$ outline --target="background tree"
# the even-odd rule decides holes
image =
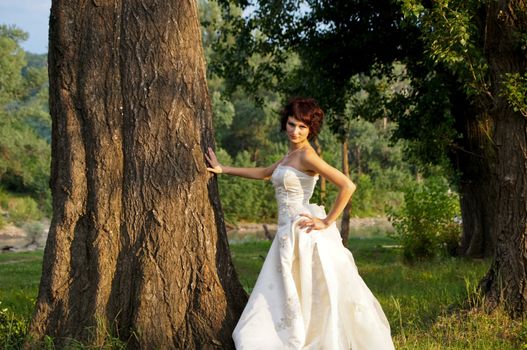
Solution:
[[[425,59],[433,63],[435,70],[418,76],[427,76],[429,90],[417,98],[426,101],[437,111],[441,109],[440,99],[432,98],[430,93],[451,98],[443,100],[443,113],[437,113],[438,118],[446,118],[460,133],[464,139],[458,144],[460,157],[462,209],[465,232],[464,246],[470,253],[476,237],[480,240],[479,247],[475,247],[476,252],[488,254],[487,244],[494,246],[492,267],[481,285],[487,304],[492,307],[502,303],[512,316],[526,315],[527,309],[527,294],[522,286],[526,283],[527,273],[525,269],[527,252],[525,243],[527,215],[525,199],[526,183],[526,121],[522,112],[526,104],[521,92],[525,90],[526,55],[527,7],[523,1],[446,1],[433,2],[401,1],[406,14],[422,32]],[[444,140],[455,145],[455,138],[447,134]],[[428,125],[445,125],[445,123],[434,123],[427,112]],[[445,94],[444,89],[452,88],[456,95]],[[416,65],[415,69],[424,69],[423,65]]]
[[[27,39],[27,34],[13,26],[0,25],[0,207],[3,214],[0,218],[0,227],[5,222],[20,224],[25,221],[36,220],[50,212],[49,169],[50,153],[49,146],[51,125],[47,107],[47,70],[45,56],[26,54],[20,46],[21,42]]]
[[[337,134],[347,122],[341,112],[351,87],[350,77],[357,72],[368,72],[370,67],[398,59],[405,61],[414,80],[412,90],[404,93],[415,101],[399,110],[401,131],[397,135],[413,140],[409,147],[426,163],[426,156],[436,157],[438,164],[451,164],[460,174],[458,178],[452,177],[460,185],[464,228],[463,249],[469,255],[486,255],[494,251],[498,257],[484,286],[495,303],[507,300],[511,314],[523,313],[526,298],[518,289],[526,275],[520,267],[525,253],[499,242],[513,242],[515,248],[523,246],[523,224],[512,229],[513,222],[524,222],[523,196],[513,193],[523,193],[524,135],[525,89],[525,5],[519,1],[440,1],[436,2],[404,0],[390,3],[352,1],[340,2],[312,1],[302,2],[258,2],[244,17],[227,12],[235,29],[228,30],[226,37],[235,36],[235,50],[226,50],[223,71],[231,80],[274,85],[285,80],[280,78],[291,51],[298,54],[300,65],[288,75],[287,92],[307,92],[321,101],[325,108],[333,111],[332,125]],[[255,65],[248,53],[257,52],[262,61]],[[505,265],[515,267],[511,273],[499,274]],[[506,294],[499,292],[501,286],[510,285]],[[502,161],[506,159],[511,164],[506,171]],[[247,6],[247,2],[236,2],[242,6]],[[423,115],[421,119],[412,118],[419,114]],[[402,19],[401,11],[407,15]]]
[[[223,2],[226,9],[224,13],[228,23],[224,30],[224,36],[217,50],[222,59],[217,62],[215,67],[227,80],[231,86],[239,85],[255,91],[254,85],[282,90],[286,95],[305,95],[315,97],[327,112],[329,123],[342,144],[343,171],[348,175],[348,137],[350,120],[344,112],[348,98],[355,88],[351,79],[356,73],[369,73],[373,65],[390,64],[405,51],[405,43],[402,38],[408,39],[406,30],[398,25],[401,15],[400,7],[394,2],[357,0],[353,1],[258,1],[254,4],[243,1]],[[341,235],[346,243],[348,234],[349,206],[343,212]],[[251,9],[244,18],[236,6],[246,8],[250,5]],[[290,66],[296,59],[298,64]]]
[[[49,71],[51,116],[53,120],[51,185],[53,196],[53,218],[44,255],[43,272],[30,333],[37,341],[48,335],[53,337],[56,345],[64,346],[70,338],[97,345],[110,333],[128,342],[129,348],[232,348],[231,333],[246,299],[231,262],[216,188],[205,168],[203,150],[213,145],[211,110],[207,89],[196,3],[192,1],[143,2],[131,1],[118,5],[96,1],[81,4],[53,1],[50,19]]]

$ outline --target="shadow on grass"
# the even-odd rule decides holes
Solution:
[[[363,236],[356,234],[350,238],[348,246],[354,257],[361,275],[381,304],[391,324],[392,332],[397,349],[527,349],[527,326],[520,321],[512,321],[502,310],[497,310],[491,314],[487,314],[478,308],[475,287],[488,268],[489,261],[454,258],[445,258],[408,265],[403,262],[397,243],[394,239],[379,234]],[[42,252],[0,254],[0,308],[5,308],[17,319],[27,323],[31,314],[39,283]],[[251,291],[270,246],[271,241],[247,239],[239,242],[230,242],[231,254],[242,284],[246,291]],[[108,348],[118,348],[119,344],[115,343]],[[17,263],[10,263],[16,259]],[[0,341],[2,336],[0,327]]]

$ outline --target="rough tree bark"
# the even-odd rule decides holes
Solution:
[[[456,78],[452,76],[450,82],[452,109],[456,122],[456,129],[462,137],[457,142],[458,146],[450,154],[452,164],[460,173],[459,181],[460,203],[463,226],[463,235],[460,242],[459,255],[475,258],[483,258],[492,257],[495,247],[494,215],[497,210],[497,193],[490,165],[495,162],[495,153],[493,143],[490,137],[492,121],[480,110],[469,99]]]
[[[459,152],[459,168],[461,175],[459,180],[460,192],[460,203],[463,225],[463,234],[460,244],[460,255],[475,258],[481,258],[492,257],[495,247],[496,236],[494,216],[496,212],[496,189],[493,185],[494,179],[490,171],[487,157],[493,158],[493,155],[486,154],[476,147],[468,147],[464,148],[469,152]],[[479,137],[473,135],[465,138],[465,142],[469,143]],[[472,125],[476,129],[482,128],[482,125]],[[474,121],[467,121],[467,124],[478,124]],[[489,142],[485,139],[484,144]]]
[[[527,32],[527,3],[522,0],[508,1],[507,0],[488,1],[486,12],[486,38],[485,53],[488,59],[493,101],[493,108],[487,112],[493,122],[492,133],[496,155],[496,163],[491,165],[497,187],[497,210],[495,214],[496,248],[493,260],[487,276],[482,280],[481,285],[488,306],[493,307],[501,303],[513,317],[527,316],[527,143],[527,119],[519,112],[513,110],[506,100],[502,84],[505,73],[516,72],[523,74],[527,71],[527,58],[524,50],[518,42],[519,34]]]
[[[213,143],[210,102],[207,89],[196,2],[191,0],[177,1],[111,1],[99,0],[75,2],[54,0],[51,7],[49,56],[50,104],[52,120],[52,155],[51,184],[53,196],[53,218],[44,254],[43,271],[36,307],[29,332],[36,344],[46,335],[53,337],[56,346],[63,347],[72,339],[95,345],[103,344],[108,333],[127,341],[129,348],[156,349],[175,348],[184,349],[232,348],[231,332],[247,299],[231,262],[216,184],[205,169],[203,150]]]

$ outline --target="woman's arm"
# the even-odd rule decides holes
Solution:
[[[328,164],[318,156],[314,150],[309,149],[301,156],[300,161],[304,169],[318,173],[326,178],[340,189],[335,201],[331,209],[328,213],[325,219],[318,219],[304,214],[309,220],[302,221],[301,228],[307,227],[309,233],[312,229],[316,230],[325,228],[335,222],[346,206],[355,190],[356,186],[352,181],[341,172]]]
[[[272,174],[279,162],[277,162],[268,167],[241,168],[222,165],[219,162],[213,150],[209,146],[208,151],[205,155],[207,161],[211,167],[207,167],[207,171],[208,170],[217,174],[223,173],[252,179],[268,179]]]

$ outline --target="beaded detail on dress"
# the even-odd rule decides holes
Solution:
[[[280,164],[275,170],[271,178],[275,191],[275,196],[278,206],[278,221],[279,225],[285,223],[301,211],[309,201],[313,193],[316,183],[318,179],[318,175],[314,176],[309,175],[293,167]],[[288,172],[293,173],[294,176],[285,176]]]

